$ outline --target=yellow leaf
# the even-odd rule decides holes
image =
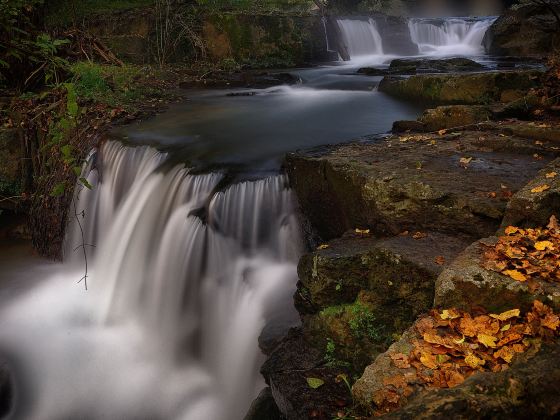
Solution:
[[[506,311],[498,315],[494,314],[490,314],[490,317],[497,319],[501,321],[505,321],[511,318],[518,317],[519,317],[520,313],[520,309],[511,309],[513,310]]]
[[[552,250],[554,249],[554,244],[550,241],[538,241],[540,242],[536,242],[534,246],[538,251],[542,251],[547,249]]]
[[[557,172],[549,172],[551,173],[546,173],[545,177],[548,179],[551,179],[556,177],[557,176]]]
[[[504,332],[509,330],[511,328],[511,324],[507,324],[503,326],[500,330],[500,331]]]
[[[364,235],[368,235],[370,233],[370,229],[360,229],[356,228],[355,231],[356,234]]]
[[[484,360],[477,357],[473,354],[470,354],[465,357],[465,363],[470,367],[474,369],[485,364]]]
[[[441,130],[439,130],[438,133],[439,135],[443,135],[447,133],[447,130],[443,129]]]
[[[516,270],[507,270],[503,271],[503,274],[508,276],[518,281],[523,282],[527,280],[526,276],[522,273]]]
[[[531,193],[541,193],[545,191],[550,189],[550,186],[545,184],[531,189]]]
[[[458,340],[453,340],[455,344],[463,344],[465,341],[465,336],[463,336],[462,339]]]
[[[471,157],[464,157],[460,159],[460,164],[464,165],[468,165],[471,162],[473,158]]]
[[[496,344],[497,338],[492,336],[480,333],[477,336],[478,341],[482,344],[487,347],[494,348],[496,347]]]
[[[321,250],[323,250],[328,248],[331,246],[327,244],[322,244],[316,249]]]
[[[435,369],[437,368],[437,364],[435,358],[432,354],[425,353],[420,356],[420,362],[425,366],[430,369]]]
[[[452,309],[447,310],[447,308],[445,311],[444,309],[440,315],[441,319],[445,320],[450,319],[456,319],[461,317],[461,316],[456,310]]]

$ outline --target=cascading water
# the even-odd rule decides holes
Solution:
[[[171,167],[166,161],[166,155],[147,147],[132,148],[110,141],[90,158],[83,174],[93,186],[92,191],[77,185],[66,242],[66,263],[57,274],[0,311],[2,353],[13,363],[17,395],[13,418],[38,420],[83,419],[157,419],[214,420],[242,418],[263,383],[257,371],[263,359],[257,345],[258,337],[267,319],[277,318],[279,312],[292,310],[291,299],[297,279],[296,266],[301,244],[292,194],[283,175],[233,185],[221,192],[215,191],[222,177],[219,173],[194,175],[182,166]],[[89,258],[88,292],[82,285],[71,285],[83,275],[82,229]]]
[[[483,42],[484,35],[495,20],[493,17],[476,19],[472,18],[454,18],[426,19],[418,18],[410,19],[408,23],[412,41],[418,45],[419,49],[422,54],[438,55],[476,55],[484,53]]]
[[[351,58],[354,59],[362,56],[383,55],[383,47],[382,40],[376,22],[371,18],[367,19],[337,19],[337,23],[343,39],[342,39]]]

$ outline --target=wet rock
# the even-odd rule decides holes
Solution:
[[[530,56],[538,55],[547,56],[553,47],[560,39],[558,23],[553,15],[547,7],[533,4],[526,4],[507,10],[489,29],[484,40],[487,50],[493,55]]]
[[[476,419],[549,418],[556,418],[560,413],[560,369],[557,362],[560,357],[560,344],[556,343],[545,347],[532,359],[514,364],[508,371],[497,373],[488,372],[476,374],[455,388],[427,391],[416,396],[403,408],[383,417],[389,419],[423,419],[448,418],[466,420]]]
[[[412,122],[408,122],[398,121],[394,123],[393,132],[401,132],[406,131],[411,128],[416,131],[425,131],[429,132],[436,131],[443,129],[460,128],[490,120],[492,116],[492,112],[488,107],[473,105],[453,105],[449,106],[442,106],[431,109],[427,109],[424,113],[418,120],[416,125]]]
[[[493,235],[501,223],[509,196],[521,188],[554,157],[553,153],[529,140],[500,136],[498,132],[462,131],[458,134],[406,135],[372,143],[356,143],[289,154],[286,159],[286,168],[302,209],[316,231],[325,240],[340,237],[344,232],[358,228],[370,228],[374,234],[394,236],[405,230],[413,232],[421,230],[454,234],[463,233],[477,239]],[[527,154],[527,150],[539,150],[540,160]]]
[[[500,72],[493,72],[462,75],[418,75],[407,78],[403,78],[387,76],[382,80],[379,86],[379,91],[404,99],[446,104],[463,104],[482,105],[497,102],[509,102],[513,96],[519,97],[523,96],[532,88],[536,87],[543,73],[532,69],[531,71]]]
[[[274,400],[270,387],[266,387],[260,392],[258,396],[253,402],[247,414],[244,418],[244,420],[281,420],[281,414]]]
[[[504,228],[508,226],[531,227],[541,227],[546,225],[552,215],[560,216],[560,159],[556,159],[539,172],[535,178],[513,196],[508,204],[501,227]],[[547,187],[543,192],[534,192],[534,189],[543,186]]]
[[[269,358],[261,368],[261,372],[270,388],[275,401],[282,415],[289,420],[297,420],[311,418],[322,419],[326,420],[335,417],[338,411],[351,406],[352,401],[350,392],[342,380],[337,380],[337,376],[341,373],[341,369],[327,366],[324,359],[324,352],[311,345],[300,329],[293,329]],[[308,378],[317,378],[324,382],[320,387],[313,389],[308,382]]]
[[[329,247],[306,255],[300,261],[298,269],[300,281],[295,299],[298,310],[302,316],[305,330],[313,334],[317,343],[324,348],[327,337],[335,345],[337,357],[350,364],[354,371],[361,373],[364,367],[392,341],[394,334],[400,334],[411,325],[418,315],[432,307],[435,280],[447,262],[452,261],[457,254],[467,246],[469,242],[459,237],[429,232],[426,237],[415,239],[410,235],[384,239],[365,238],[348,235],[328,243]]]
[[[404,56],[410,56],[417,55],[419,52],[418,46],[412,42],[408,25],[408,20],[400,16],[389,16],[381,15],[376,21],[382,40],[384,54],[392,54]],[[389,8],[391,7],[386,5],[385,7]]]
[[[22,179],[20,163],[22,159],[20,142],[15,129],[0,129],[0,195],[8,197],[21,194],[21,180]],[[4,207],[10,203],[9,201],[0,202],[0,207]]]
[[[456,308],[467,310],[480,306],[495,314],[513,308],[518,308],[524,311],[529,309],[536,298],[544,303],[556,309],[560,308],[560,286],[542,281],[537,281],[537,288],[524,282],[519,282],[509,277],[482,267],[485,245],[492,246],[497,242],[497,237],[490,237],[474,243],[458,256],[452,264],[444,270],[437,280],[434,303],[435,307],[442,308]]]
[[[265,88],[283,85],[291,85],[300,83],[301,79],[289,73],[254,72],[249,71],[245,72],[213,72],[203,79],[199,80],[192,80],[179,83],[179,88],[186,89],[208,88],[215,89],[240,88]],[[251,96],[252,92],[244,93],[231,94],[231,96]]]
[[[434,60],[426,59],[396,59],[391,62],[389,68],[385,69],[381,69],[370,67],[360,68],[357,73],[373,76],[398,75],[413,75],[417,73],[446,73],[472,71],[479,71],[485,68],[484,66],[472,60],[464,58],[453,58],[449,59]]]

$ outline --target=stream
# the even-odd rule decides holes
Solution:
[[[374,20],[341,19],[339,23],[353,60],[291,71],[302,83],[259,90],[240,89],[187,92],[187,99],[147,122],[114,130],[111,141],[91,153],[82,174],[94,188],[90,191],[77,184],[65,244],[65,264],[53,264],[31,256],[25,245],[2,245],[0,288],[0,351],[11,370],[16,393],[10,418],[40,420],[81,419],[243,419],[253,399],[265,385],[258,369],[265,359],[258,346],[259,335],[278,338],[299,321],[291,299],[297,283],[297,261],[305,249],[294,195],[281,168],[283,156],[289,151],[355,140],[370,140],[389,131],[394,120],[417,119],[423,108],[398,101],[376,91],[381,78],[356,75],[357,68],[369,65],[387,66],[393,57],[385,55]],[[419,46],[422,57],[460,55],[486,62],[481,41],[493,19],[442,19],[438,22],[420,18],[409,22],[412,40]],[[88,264],[85,272],[84,245]]]

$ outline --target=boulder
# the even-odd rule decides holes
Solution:
[[[396,136],[382,141],[354,143],[288,154],[285,165],[292,185],[299,199],[301,209],[315,230],[323,240],[330,240],[356,228],[371,229],[373,234],[389,236],[397,235],[406,230],[413,232],[421,230],[453,234],[464,233],[474,240],[493,235],[500,225],[510,196],[521,188],[558,153],[550,147],[512,136],[508,137],[493,131],[485,132],[467,130],[457,133]],[[539,159],[534,159],[533,154],[539,154]]]
[[[244,418],[244,420],[281,420],[281,414],[274,400],[270,387],[265,387],[259,394],[257,398],[253,402],[248,412]]]
[[[426,237],[415,239],[410,235],[384,239],[378,239],[348,235],[329,243],[327,248],[316,251],[301,258],[298,269],[300,281],[295,298],[298,310],[302,316],[305,330],[315,337],[314,341],[324,348],[329,338],[335,347],[338,358],[348,363],[353,371],[361,373],[366,365],[392,342],[395,334],[400,334],[411,325],[418,315],[432,307],[435,281],[447,262],[451,261],[469,242],[457,236],[450,236],[431,232]]]
[[[429,59],[396,59],[391,61],[389,68],[385,69],[381,69],[372,67],[365,67],[358,70],[358,74],[364,74],[370,76],[401,75],[413,75],[417,73],[447,73],[473,71],[480,71],[486,67],[472,60],[464,58],[452,58],[450,59],[441,59],[437,60]]]
[[[382,40],[384,54],[391,54],[403,56],[410,56],[417,55],[419,52],[418,46],[412,42],[410,31],[408,27],[408,20],[400,16],[399,17],[391,16],[381,15],[376,21]]]
[[[537,280],[536,285],[518,281],[494,271],[483,268],[483,255],[487,246],[495,245],[498,239],[497,237],[489,237],[474,243],[458,256],[442,273],[438,278],[436,282],[434,305],[439,308],[457,308],[465,310],[470,310],[479,306],[486,308],[489,312],[498,313],[512,308],[518,308],[523,311],[529,309],[536,298],[556,310],[560,308],[560,285]]]
[[[314,418],[327,420],[335,417],[337,412],[351,406],[352,400],[350,392],[346,384],[340,379],[341,369],[337,367],[326,366],[324,349],[318,349],[310,344],[301,329],[292,329],[262,367],[261,372],[270,388],[277,406],[284,418],[291,420]],[[314,383],[315,378],[323,382]]]
[[[525,228],[530,227],[541,227],[546,225],[552,215],[560,216],[560,159],[556,159],[539,172],[536,177],[514,195],[508,204],[501,227],[504,228],[508,226],[517,226]],[[535,192],[539,187],[546,187],[544,191]]]
[[[13,391],[12,386],[10,374],[8,368],[4,362],[0,362],[0,418],[6,418],[10,412],[12,408]]]
[[[486,33],[484,43],[489,53],[496,55],[525,56],[547,56],[560,39],[560,27],[554,16],[547,7],[533,4],[525,4],[508,10],[496,20]]]
[[[449,75],[418,75],[407,78],[387,76],[382,80],[379,86],[379,91],[404,99],[444,104],[462,104],[483,105],[495,102],[509,102],[513,98],[523,97],[532,88],[536,88],[543,73],[532,69],[528,71],[494,72],[460,75],[455,74]]]
[[[427,109],[424,113],[418,120],[416,125],[410,122],[402,121],[395,122],[393,126],[393,132],[400,132],[407,131],[412,128],[418,131],[424,131],[431,132],[443,129],[462,128],[475,124],[488,121],[492,118],[492,113],[489,107],[477,105],[453,105],[449,106],[442,106],[431,109]]]

